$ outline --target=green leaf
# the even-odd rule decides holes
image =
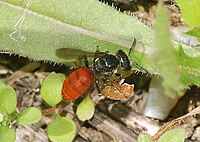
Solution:
[[[138,137],[138,142],[153,142],[150,136],[147,134],[140,133]]]
[[[179,128],[168,131],[161,136],[158,141],[159,142],[184,142],[184,130],[182,129],[177,129]]]
[[[13,129],[11,129],[5,126],[1,126],[0,124],[0,141],[3,142],[15,142],[16,136],[16,135]]]
[[[11,87],[6,85],[6,86],[0,88],[0,111],[4,112],[4,111],[9,114],[13,113],[15,111],[17,102],[16,94],[15,90]]]
[[[155,28],[156,32],[155,37],[155,50],[152,58],[154,63],[156,64],[155,67],[163,78],[163,85],[168,93],[170,96],[174,96],[176,95],[174,90],[179,91],[182,89],[183,89],[183,84],[182,86],[180,79],[180,75],[178,71],[177,73],[178,67],[178,55],[176,50],[173,46],[172,42],[170,38],[169,27],[168,22],[169,24],[169,16],[166,9],[159,3],[159,7],[158,8],[156,21]]]
[[[0,114],[0,124],[4,126],[10,126],[11,122],[13,121],[12,117],[14,116],[12,115],[11,115],[5,112],[6,111],[1,111]]]
[[[175,0],[181,11],[183,17],[183,21],[189,26],[191,27],[195,27],[200,26],[200,9],[199,11],[200,4],[200,0],[188,0],[190,1],[182,0]]]
[[[83,121],[91,119],[93,117],[95,109],[95,106],[93,101],[88,94],[84,99],[78,106],[76,112],[77,116],[79,119],[79,120]]]
[[[42,114],[40,110],[34,107],[30,107],[30,108],[25,109],[19,113],[17,120],[17,123],[21,125],[28,125],[38,122],[41,118]]]
[[[191,29],[186,32],[185,33],[189,35],[194,36],[200,38],[200,26],[196,27],[195,27]]]
[[[62,88],[64,80],[62,75],[61,74],[57,74],[53,72],[54,73],[49,74],[43,81],[41,88],[41,93],[42,97],[49,105],[53,107],[57,105],[62,99]]]
[[[5,86],[7,86],[5,84],[1,79],[0,81],[0,89]]]
[[[132,44],[134,37],[140,43],[151,45],[153,36],[153,30],[149,28],[135,17],[124,14],[107,5],[95,0],[96,1],[86,0],[69,0],[65,1],[59,0],[50,0],[47,2],[40,0],[35,0],[29,1],[32,5],[28,5],[28,1],[21,0],[3,0],[5,1],[0,1],[1,9],[0,15],[1,19],[0,31],[1,35],[0,42],[0,50],[8,51],[12,53],[16,53],[37,60],[48,60],[59,63],[72,63],[75,59],[70,55],[63,58],[63,54],[67,52],[68,49],[77,49],[89,52],[95,52],[98,45],[101,51],[108,51],[115,54],[117,50],[122,49],[128,53],[128,51]],[[131,58],[146,66],[148,60],[136,51]],[[59,53],[60,49],[65,52]],[[147,65],[147,69],[151,66]]]
[[[3,122],[4,116],[1,112],[0,115],[0,123]]]
[[[200,23],[198,27],[195,27],[185,32],[185,33],[189,35],[194,36],[200,41]]]
[[[60,78],[63,83],[66,78],[65,74],[61,73],[58,73],[58,75]]]
[[[70,119],[66,117],[62,117],[58,115],[57,115],[53,121],[49,124],[47,129],[47,133],[51,141],[56,142],[69,142],[73,141],[74,137],[75,139],[76,131],[76,124]]]
[[[181,73],[181,81],[185,86],[189,85],[194,84],[198,86],[200,86],[200,58],[199,56],[195,57],[191,57],[187,55],[186,54],[183,50],[182,46],[179,46],[178,50],[179,56],[179,62],[180,66],[179,69]]]
[[[49,0],[48,2],[40,0],[0,0],[0,17],[1,21],[0,28],[0,51],[6,51],[36,60],[45,60],[58,63],[72,63],[79,57],[69,54],[73,51],[78,51],[75,53],[88,53],[95,52],[98,45],[101,51],[108,51],[111,53],[115,54],[117,50],[121,49],[128,53],[128,51],[132,44],[134,38],[138,41],[134,52],[132,52],[130,56],[131,60],[136,61],[141,66],[148,70],[151,73],[159,73],[149,61],[149,56],[152,57],[151,53],[154,49],[153,45],[154,41],[154,32],[152,29],[141,22],[135,17],[124,14],[111,7],[96,0],[69,0],[65,1],[59,0]],[[184,51],[189,56],[200,56],[199,51],[186,45],[182,44]],[[180,43],[174,41],[175,48],[176,46],[177,48]],[[89,61],[93,61],[91,57]],[[134,67],[133,63],[132,67]]]

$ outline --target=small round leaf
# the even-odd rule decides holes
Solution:
[[[138,142],[153,142],[150,136],[147,134],[140,133],[138,137]]]
[[[16,136],[16,135],[13,129],[11,129],[8,127],[0,125],[0,141],[3,142],[15,142]]]
[[[62,88],[64,80],[63,79],[63,75],[59,74],[57,74],[53,72],[54,73],[49,74],[43,81],[41,88],[41,93],[42,97],[50,106],[55,107],[62,99]]]
[[[66,78],[65,74],[61,73],[57,73],[57,74],[60,78],[63,83]]]
[[[95,109],[95,106],[93,100],[89,97],[91,96],[87,95],[82,102],[78,105],[76,113],[78,118],[79,118],[79,120],[83,121],[91,119],[93,117]]]
[[[5,112],[4,111],[9,114],[13,113],[15,111],[17,102],[16,93],[13,88],[7,85],[5,86],[0,88],[0,111],[1,111]]]
[[[0,81],[0,89],[5,86],[7,85],[1,80]]]
[[[49,124],[47,129],[47,133],[51,141],[56,142],[69,142],[73,141],[74,137],[75,139],[76,131],[76,126],[75,122],[70,119],[66,117],[62,117],[58,115],[57,115],[53,121]]]
[[[177,129],[173,129],[164,133],[159,139],[158,142],[184,142],[184,130],[179,128],[175,128]]]
[[[34,107],[30,107],[30,108],[25,109],[19,113],[17,120],[17,123],[23,125],[28,125],[38,122],[41,118],[42,114],[40,110]]]

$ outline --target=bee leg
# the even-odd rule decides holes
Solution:
[[[132,60],[134,66],[139,69],[144,71],[148,74],[151,74],[146,68],[140,65],[134,60]]]
[[[101,89],[99,83],[99,78],[95,77],[95,85],[99,94],[101,93]]]
[[[74,63],[76,67],[80,68],[81,67],[85,67],[89,68],[89,63],[86,55],[81,55],[83,56],[79,56],[78,58]]]
[[[83,59],[84,61],[85,67],[89,68],[89,64],[88,59],[86,55],[83,55]]]
[[[126,98],[128,98],[121,90],[115,83],[115,82],[108,78],[109,81],[114,88],[119,92]]]

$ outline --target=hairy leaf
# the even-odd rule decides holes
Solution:
[[[179,56],[179,65],[180,63],[179,69],[181,73],[181,81],[185,86],[194,84],[198,86],[200,86],[200,64],[199,59],[200,61],[200,56],[195,57],[191,57],[187,55],[186,54],[183,50],[182,46],[179,46],[178,50]]]
[[[6,0],[4,1],[0,1],[0,8],[2,12],[0,14],[1,21],[0,30],[1,35],[0,42],[1,42],[0,49],[25,56],[37,60],[46,60],[61,63],[68,63],[76,60],[72,57],[67,57],[67,59],[63,59],[61,55],[56,52],[60,49],[80,49],[89,52],[95,52],[98,45],[101,51],[107,51],[114,53],[121,48],[127,52],[131,46],[134,38],[139,42],[145,44],[151,44],[153,31],[134,17],[124,14],[105,4],[100,3],[99,1],[81,0],[69,0],[65,1],[57,0],[59,1],[50,0],[47,2],[40,0],[22,1],[16,0]],[[147,59],[140,54],[139,55],[136,51],[134,55],[130,57],[136,60],[148,68],[151,66],[147,65]]]
[[[58,63],[68,63],[72,64],[79,56],[66,54],[72,49],[73,50],[84,51],[80,53],[91,53],[96,51],[98,45],[101,51],[108,51],[114,54],[117,50],[121,49],[127,52],[132,45],[134,37],[137,41],[135,49],[130,55],[131,60],[138,63],[138,64],[146,69],[151,73],[159,73],[149,61],[152,56],[151,54],[154,49],[153,45],[154,31],[150,28],[142,23],[135,17],[124,14],[109,6],[98,1],[84,0],[69,0],[65,1],[57,0],[49,0],[48,2],[40,0],[2,0],[0,3],[0,17],[1,21],[0,28],[0,51],[8,51],[12,53],[21,55],[36,60],[45,60]],[[200,56],[200,52],[195,49],[182,44],[183,50],[189,56]],[[173,42],[176,48],[181,43]]]

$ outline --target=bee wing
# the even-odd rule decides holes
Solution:
[[[84,56],[90,57],[94,57],[94,52],[89,52],[78,49],[70,48],[59,48],[61,49],[57,49],[56,52],[56,56],[57,56],[63,59],[78,59],[76,58],[86,55]]]

